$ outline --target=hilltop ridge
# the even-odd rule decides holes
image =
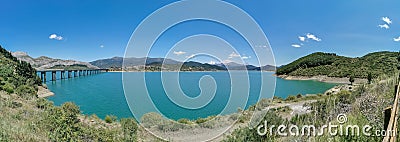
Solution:
[[[330,77],[347,77],[352,76],[358,78],[367,78],[369,74],[374,77],[384,74],[393,73],[396,71],[397,66],[399,62],[396,58],[399,56],[399,52],[380,51],[382,52],[378,52],[370,53],[364,56],[355,58],[340,56],[334,53],[330,53],[316,52],[300,58],[290,63],[279,68],[276,72],[277,75],[302,76],[320,76],[322,75]]]
[[[245,65],[233,62],[216,64],[203,63],[194,61],[188,61],[184,62],[178,61],[172,59],[164,58],[154,58],[148,57],[136,58],[132,57],[128,58],[120,57],[114,57],[106,59],[100,59],[89,63],[93,65],[102,68],[122,68],[123,63],[128,70],[142,70],[157,71],[161,70],[161,66],[164,62],[164,68],[162,69],[169,70],[177,70],[178,65],[182,65],[180,70],[185,71],[223,71],[228,69],[233,70],[252,70],[275,71],[276,67],[272,65],[267,65],[259,67],[252,65]],[[145,63],[145,68],[143,63]]]

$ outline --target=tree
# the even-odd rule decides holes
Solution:
[[[351,84],[352,86],[354,81],[355,81],[354,76],[350,76],[349,80]]]
[[[397,61],[398,59],[398,64],[397,69],[400,70],[400,50],[398,53]]]
[[[368,78],[368,84],[371,84],[372,78],[373,78],[371,73],[368,73],[367,80]]]

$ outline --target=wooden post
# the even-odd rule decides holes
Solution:
[[[384,130],[387,130],[391,116],[392,106],[390,106],[384,109]]]

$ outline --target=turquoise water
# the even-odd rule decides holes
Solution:
[[[122,73],[103,73],[93,75],[74,78],[65,80],[49,81],[46,83],[49,89],[57,95],[47,98],[57,105],[70,101],[76,103],[81,109],[82,113],[90,115],[95,114],[102,118],[108,115],[114,115],[120,118],[132,117],[133,116],[127,104],[124,93],[122,81]],[[200,78],[206,75],[213,77],[218,87],[214,97],[206,106],[200,109],[187,109],[174,104],[165,94],[161,81],[160,72],[149,72],[145,74],[146,84],[151,99],[161,113],[169,118],[175,119],[184,118],[195,119],[199,117],[205,117],[218,114],[224,109],[226,104],[229,100],[229,95],[231,91],[230,81],[228,72],[183,72],[179,74],[180,86],[185,94],[190,97],[197,97],[200,93],[199,83]],[[271,90],[266,94],[262,95],[271,97],[273,94],[272,90],[274,86],[270,80],[276,79],[275,95],[284,98],[289,95],[304,94],[313,94],[322,93],[337,84],[326,83],[314,81],[308,81],[286,80],[274,77],[272,72],[262,72],[268,77],[263,79],[267,84],[264,89]],[[246,107],[257,102],[260,91],[260,79],[261,74],[258,72],[249,72],[250,91]],[[123,75],[131,76],[135,76],[140,73],[135,72],[125,73]],[[236,111],[237,107],[235,109],[229,110],[223,113],[231,113]],[[131,108],[133,109],[146,110],[146,106],[142,108]],[[135,114],[135,117],[140,118],[142,114]],[[134,87],[125,87],[125,89],[134,89]],[[132,102],[141,102],[135,100]],[[47,77],[51,76],[48,73]],[[235,89],[241,89],[240,87]]]

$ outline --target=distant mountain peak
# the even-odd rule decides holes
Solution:
[[[27,56],[29,55],[25,52],[19,51],[15,51],[17,52],[12,52],[12,54],[14,57],[21,56]]]

